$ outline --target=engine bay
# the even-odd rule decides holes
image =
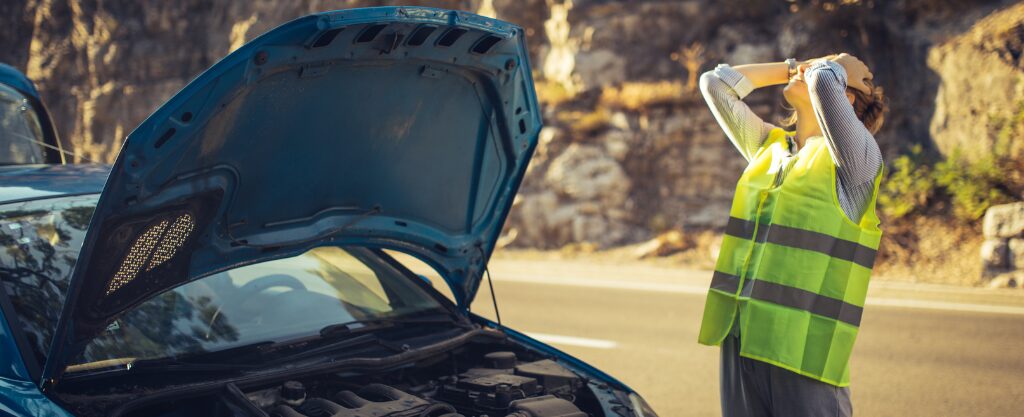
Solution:
[[[293,380],[272,387],[246,393],[246,398],[271,417],[356,417],[361,416],[440,417],[498,416],[521,417],[587,417],[573,402],[582,384],[582,378],[550,359],[527,362],[520,361],[516,354],[510,351],[497,351],[484,354],[482,362],[459,373],[432,378],[421,379],[410,376],[387,382],[348,382],[349,378],[311,380],[306,382]]]
[[[130,400],[115,400],[113,395],[104,401],[96,401],[96,392],[67,392],[62,396],[76,415],[134,417],[179,417],[200,415],[218,417],[573,417],[631,416],[623,407],[627,399],[607,384],[579,373],[555,358],[502,337],[500,341],[488,337],[474,340],[440,353],[381,368],[335,369],[321,373],[304,372],[290,377],[258,381],[239,380],[185,395],[142,395]],[[75,398],[90,398],[89,403],[77,402]]]

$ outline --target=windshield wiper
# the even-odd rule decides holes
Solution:
[[[331,339],[344,336],[375,331],[388,328],[407,327],[414,325],[450,325],[467,330],[473,328],[471,324],[461,322],[449,316],[438,317],[365,320],[329,325],[320,330],[320,337],[324,339]],[[389,341],[381,338],[374,333],[368,333],[358,336],[344,339],[290,355],[285,356],[270,363],[271,364],[287,361],[292,361],[314,356],[325,354],[345,348],[352,348],[363,345],[376,344],[397,353],[405,352],[411,349],[407,344]],[[358,327],[352,327],[357,324],[362,325]]]
[[[188,373],[195,372],[242,372],[325,354],[342,349],[360,347],[375,344],[397,353],[401,353],[410,349],[407,345],[382,339],[375,332],[379,330],[393,328],[405,328],[418,325],[450,325],[465,329],[473,328],[471,324],[463,322],[451,316],[445,314],[425,317],[363,320],[329,325],[322,328],[317,335],[303,337],[280,341],[263,341],[221,350],[177,357],[137,360],[112,369],[106,369],[98,373],[113,372],[163,371]],[[261,357],[272,353],[301,348],[308,345],[320,345],[266,361],[255,363],[221,363],[226,357],[235,359],[254,356]]]
[[[256,369],[258,365],[236,364],[202,363],[195,363],[183,362],[175,358],[160,358],[158,359],[146,359],[136,360],[119,365],[115,365],[88,370],[70,371],[67,374],[69,378],[94,376],[113,373],[136,372],[153,372],[194,373],[217,372],[239,372]]]
[[[116,373],[127,372],[164,372],[187,373],[222,372],[239,372],[253,370],[312,355],[323,351],[356,346],[378,342],[378,338],[372,334],[366,334],[361,336],[350,338],[306,351],[293,355],[288,355],[275,360],[256,363],[221,363],[221,359],[228,357],[234,358],[265,355],[274,352],[323,340],[320,336],[299,338],[280,342],[264,341],[230,348],[218,351],[189,355],[187,359],[175,357],[136,360],[121,365],[100,369],[95,372],[81,372],[85,374]]]
[[[263,365],[276,365],[285,362],[290,362],[310,357],[317,356],[340,349],[360,347],[360,346],[376,344],[386,348],[396,353],[405,352],[404,345],[399,345],[386,341],[372,333],[328,343],[324,345],[292,354],[264,363]]]
[[[412,325],[430,325],[434,324],[445,325],[452,325],[463,328],[472,326],[445,314],[436,316],[412,318],[385,318],[354,321],[329,325],[322,328],[319,332],[320,336],[327,338],[339,335],[345,335],[361,333],[388,328],[399,327],[409,327]]]

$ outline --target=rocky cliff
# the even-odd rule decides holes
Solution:
[[[602,247],[638,241],[670,228],[719,228],[724,223],[732,186],[744,166],[696,94],[696,75],[720,62],[738,63],[811,57],[845,50],[862,57],[891,97],[891,112],[878,139],[889,158],[916,143],[941,153],[968,146],[981,150],[996,149],[990,120],[1011,120],[1022,101],[1021,6],[1007,1],[902,0],[792,0],[776,2],[753,0],[624,1],[576,0],[453,0],[401,2],[470,10],[515,22],[526,28],[546,119],[539,149],[509,222],[505,241],[518,246],[549,248],[586,241]],[[4,46],[0,59],[23,69],[37,81],[56,118],[64,141],[79,153],[78,160],[112,161],[122,138],[154,108],[206,67],[257,34],[288,20],[313,11],[393,3],[377,1],[240,2],[195,0],[145,3],[108,0],[7,0],[0,5],[0,33]],[[748,100],[769,121],[784,113],[777,88],[753,94]],[[1010,142],[1019,143],[1021,138],[1005,134]]]
[[[1024,141],[1019,137],[1023,132],[1019,129],[1020,119],[1024,114],[1024,27],[1024,2],[991,14],[980,20],[964,33],[939,43],[928,52],[927,64],[940,80],[935,99],[935,111],[930,124],[930,135],[943,153],[948,154],[959,151],[967,158],[975,159],[994,152],[1008,153],[1017,158],[1024,156]]]

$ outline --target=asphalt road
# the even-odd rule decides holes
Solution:
[[[718,390],[718,350],[695,343],[710,273],[651,266],[515,260],[498,260],[490,263],[502,318],[505,325],[531,334],[610,373],[642,394],[662,416],[720,416]],[[852,392],[856,416],[1022,416],[1024,396],[1024,291],[965,289],[875,282],[872,287],[852,365]],[[485,282],[473,306],[475,312],[493,318],[490,295]]]

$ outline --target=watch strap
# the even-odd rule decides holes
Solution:
[[[793,58],[789,58],[784,61],[787,64],[788,68],[788,77],[791,78],[797,73],[798,67],[797,61]]]

